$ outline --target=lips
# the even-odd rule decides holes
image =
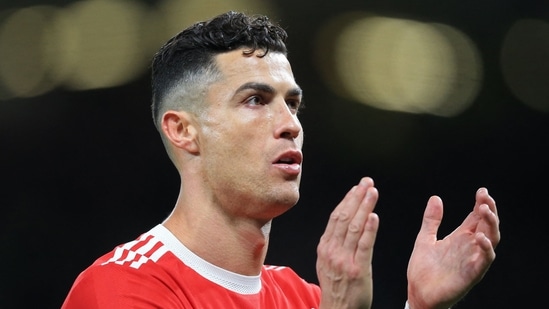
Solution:
[[[295,164],[299,165],[302,163],[303,157],[301,152],[299,151],[287,151],[280,155],[273,163],[276,164],[284,164],[291,165]]]

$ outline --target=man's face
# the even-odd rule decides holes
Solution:
[[[217,63],[223,76],[221,80],[213,84],[206,95],[207,112],[201,118],[198,139],[206,184],[212,191],[212,200],[237,215],[269,219],[282,213],[298,202],[301,173],[303,135],[302,128],[297,116],[297,112],[302,99],[301,90],[295,81],[289,62],[283,54],[271,52],[261,58],[257,54],[244,56],[241,49],[217,55]]]

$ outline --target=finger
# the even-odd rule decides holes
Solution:
[[[483,204],[487,204],[492,212],[494,212],[497,216],[497,209],[495,201],[489,194],[487,188],[483,187],[482,187],[477,190],[476,195],[475,209],[478,209],[479,206]]]
[[[366,223],[362,234],[359,239],[355,256],[355,261],[363,261],[367,263],[364,265],[369,265],[372,261],[373,254],[373,250],[379,225],[379,218],[376,213],[370,213],[368,215]]]
[[[347,228],[344,242],[343,247],[354,252],[357,248],[359,240],[363,234],[365,226],[368,220],[368,216],[372,213],[378,198],[378,192],[375,187],[371,187],[367,189],[365,196],[361,202],[354,216],[351,220]]]
[[[484,273],[487,269],[487,265],[488,266],[494,261],[496,256],[493,245],[492,244],[490,240],[482,233],[476,233],[475,236],[476,241],[479,245],[479,247],[483,250],[485,258],[480,259],[482,262],[480,266],[481,269],[484,268]]]
[[[437,241],[437,234],[443,215],[443,204],[441,199],[437,196],[433,196],[429,198],[424,214],[421,227],[415,242],[426,242],[431,243]]]
[[[500,238],[499,222],[499,218],[496,213],[493,212],[491,208],[486,204],[484,204],[479,207],[480,214],[481,213],[482,220],[486,223],[479,228],[479,232],[483,233],[487,237],[491,243],[491,245],[494,249],[499,244]]]
[[[349,224],[354,217],[362,201],[365,197],[367,191],[373,184],[371,178],[366,177],[361,179],[360,183],[349,193],[351,193],[350,197],[338,205],[330,217],[330,222],[334,225],[333,230],[333,235],[329,238],[339,244],[343,244],[343,243],[348,231]]]
[[[473,210],[466,218],[460,228],[475,230],[479,229],[479,231],[484,232],[488,229],[493,229],[499,225],[499,219],[497,213],[497,209],[495,201],[488,193],[487,188],[480,188],[476,193],[475,204]],[[485,219],[491,220],[496,219],[495,225],[492,223],[489,228],[482,224],[478,224],[480,220],[487,220]],[[485,212],[481,211],[481,206],[486,204],[488,208]]]
[[[326,228],[322,236],[322,239],[330,239],[332,236],[336,225],[339,208],[340,205],[347,202],[351,197],[356,189],[357,186],[353,186],[347,193],[343,200],[338,205],[332,212],[330,215]]]

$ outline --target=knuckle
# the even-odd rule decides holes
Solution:
[[[361,231],[361,227],[358,223],[354,222],[351,222],[348,227],[348,232],[349,232],[353,234],[357,234]]]
[[[357,246],[358,246],[358,249],[364,251],[370,250],[374,247],[373,246],[371,242],[364,239],[360,239]]]
[[[339,255],[332,255],[331,257],[330,255],[329,261],[330,265],[335,269],[341,270],[342,268],[343,270],[346,265],[346,264],[345,260],[339,257]]]
[[[346,211],[341,211],[338,215],[337,220],[342,221],[344,222],[349,220],[350,216],[349,213],[345,212]]]

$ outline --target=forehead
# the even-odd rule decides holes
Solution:
[[[229,82],[234,81],[235,83],[256,82],[279,83],[290,84],[289,87],[296,87],[296,85],[291,66],[287,58],[284,54],[276,52],[269,52],[262,57],[258,57],[264,54],[264,50],[256,50],[253,54],[245,55],[241,49],[236,50],[221,54],[216,57],[217,65],[224,77],[224,82]]]

